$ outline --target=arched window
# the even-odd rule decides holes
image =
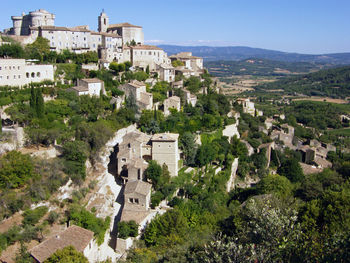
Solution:
[[[37,77],[40,77],[40,72],[37,72],[36,76],[37,74]]]
[[[26,74],[27,79],[28,77],[29,79],[29,75],[30,76],[28,72]]]
[[[35,73],[33,71],[31,74],[32,79],[33,78],[35,77]]]

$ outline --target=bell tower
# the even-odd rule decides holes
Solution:
[[[98,18],[98,31],[101,32],[107,32],[107,30],[109,26],[109,18],[105,12],[104,13],[104,9],[103,9],[99,17]]]

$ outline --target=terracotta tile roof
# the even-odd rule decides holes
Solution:
[[[151,212],[149,211],[135,211],[131,210],[123,209],[121,217],[121,221],[123,221],[127,222],[133,220],[138,224],[141,224],[147,217],[147,216],[151,214]]]
[[[93,238],[94,234],[92,231],[82,228],[78,226],[72,225],[64,231],[58,235],[46,240],[32,249],[30,252],[33,257],[39,262],[43,262],[58,250],[68,246],[73,246],[78,252],[83,252]]]
[[[175,54],[170,56],[170,58],[188,59],[201,59],[200,57],[192,56],[192,53],[190,52],[180,52],[182,53]]]
[[[311,174],[318,173],[323,171],[323,169],[319,168],[317,168],[314,166],[299,162],[300,165],[302,169],[304,174],[306,175]]]
[[[124,194],[129,194],[136,193],[147,196],[151,191],[152,185],[146,182],[140,181],[134,181],[130,182],[127,182],[126,186],[125,187]]]
[[[142,28],[141,26],[133,25],[127,22],[124,23],[114,24],[109,25],[108,29],[118,28],[123,27],[129,27]]]
[[[72,87],[69,89],[66,90],[74,90],[80,92],[82,92],[89,91],[88,87],[80,86],[74,86],[76,87]]]
[[[103,81],[97,78],[91,78],[89,79],[81,79],[81,81],[88,83],[103,83]]]
[[[134,50],[134,49],[137,50],[164,50],[156,46],[148,45],[137,45],[135,46],[131,46],[130,48]]]
[[[160,133],[158,134],[154,134],[151,140],[154,141],[176,141],[178,139],[179,135],[180,134],[170,133]]]

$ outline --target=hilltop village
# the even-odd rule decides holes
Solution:
[[[346,201],[331,191],[334,184],[346,182],[343,176],[349,171],[340,169],[340,161],[346,162],[347,149],[341,148],[331,140],[325,140],[321,132],[298,121],[293,112],[282,107],[291,105],[289,101],[272,101],[264,104],[255,96],[226,96],[217,78],[209,74],[203,66],[203,59],[184,52],[168,56],[161,48],[144,44],[143,27],[125,23],[111,24],[104,10],[98,17],[98,32],[93,31],[87,26],[63,27],[55,25],[55,15],[45,10],[40,10],[12,17],[13,27],[2,32],[0,40],[0,109],[1,124],[0,147],[0,262],[57,262],[68,255],[80,262],[230,262],[233,254],[236,262],[281,262],[284,256],[298,260],[315,257],[313,252],[305,253],[297,248],[310,246],[315,250],[324,248],[318,232],[318,222],[327,222],[329,214],[343,216],[343,210],[329,206],[330,199]],[[344,113],[340,119],[334,119],[332,125],[342,127],[348,126],[349,116]],[[332,235],[322,228],[332,247],[335,242]],[[336,249],[327,247],[331,255]],[[328,196],[320,193],[327,190]]]

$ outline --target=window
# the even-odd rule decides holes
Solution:
[[[2,76],[0,76],[0,81],[2,78]]]
[[[33,78],[35,77],[35,73],[33,71],[31,74],[32,79]]]
[[[134,199],[133,198],[129,198],[129,203],[133,203],[134,201]]]
[[[150,50],[149,55],[152,55],[152,52]]]
[[[29,73],[27,71],[26,76],[28,79],[29,77]]]
[[[16,79],[16,75],[14,75],[13,78]]]
[[[20,66],[18,66],[18,70],[20,70]]]
[[[39,77],[40,77],[40,72],[37,72],[36,76]]]
[[[138,180],[142,179],[141,178],[141,169],[138,169]]]
[[[129,142],[128,144],[128,148],[130,149],[131,148],[131,144]]]
[[[18,79],[22,78],[20,77],[22,76],[18,75]]]
[[[136,198],[134,200],[136,204],[139,204],[139,200],[140,199]]]
[[[0,70],[2,70],[2,67],[0,67]]]
[[[126,162],[126,158],[122,158],[122,162]]]

